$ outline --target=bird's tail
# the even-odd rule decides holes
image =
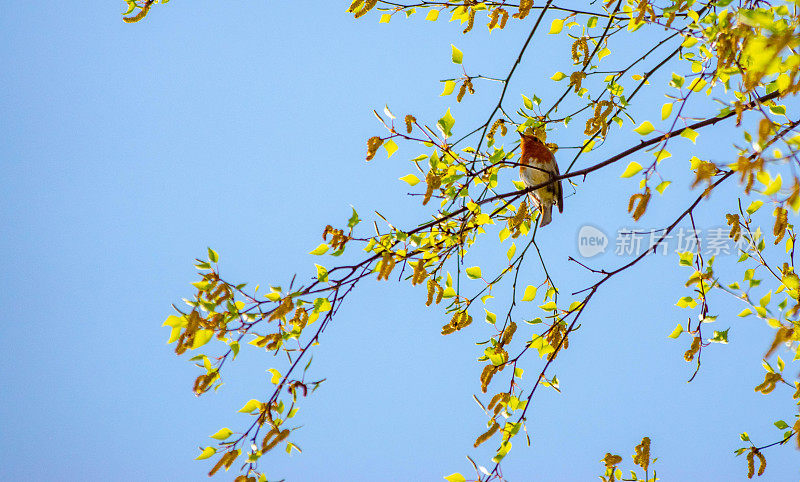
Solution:
[[[539,226],[543,227],[549,224],[552,220],[552,204],[544,204],[540,206],[540,210],[541,214]]]

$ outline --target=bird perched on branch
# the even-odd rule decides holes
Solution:
[[[521,134],[520,180],[528,187],[539,185],[560,174],[553,153],[531,130]],[[559,212],[563,212],[563,192],[560,180],[546,185],[528,193],[532,203],[541,213],[540,227],[544,227],[552,221],[552,204],[557,204]]]

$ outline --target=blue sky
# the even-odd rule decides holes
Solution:
[[[121,23],[122,2],[15,2],[0,13],[0,125],[0,162],[3,168],[0,199],[4,331],[0,346],[4,388],[0,392],[2,424],[0,478],[7,480],[201,480],[211,464],[192,460],[220,427],[243,428],[249,418],[236,412],[249,398],[264,398],[271,388],[266,370],[278,363],[261,351],[244,349],[219,392],[196,398],[190,389],[198,370],[165,344],[169,330],[160,326],[173,304],[192,294],[193,262],[211,246],[220,253],[222,275],[237,282],[286,284],[293,274],[313,276],[314,249],[326,224],[343,225],[354,207],[370,223],[375,209],[399,226],[411,227],[428,216],[398,177],[411,173],[416,146],[404,146],[389,160],[382,150],[371,164],[364,161],[367,137],[384,134],[370,111],[388,104],[397,115],[411,113],[430,125],[452,107],[457,137],[483,122],[500,93],[496,83],[476,84],[477,94],[456,105],[454,97],[440,97],[440,79],[458,76],[461,69],[450,62],[450,43],[462,49],[468,72],[504,77],[527,33],[527,27],[463,35],[455,24],[424,22],[422,15],[378,25],[375,15],[356,21],[345,13],[345,2],[185,2],[174,0],[135,25]],[[682,360],[689,341],[666,338],[676,324],[697,313],[675,307],[689,273],[673,256],[655,256],[603,286],[555,368],[563,392],[541,391],[529,415],[530,449],[519,438],[503,469],[510,480],[589,480],[602,473],[601,459],[606,452],[620,453],[632,469],[630,454],[644,435],[651,437],[661,480],[743,480],[746,462],[732,454],[745,430],[761,445],[781,438],[771,422],[797,412],[785,395],[765,397],[752,391],[765,374],[759,362],[773,334],[753,318],[735,318],[741,307],[731,298],[712,299],[712,310],[721,316],[712,329],[731,328],[731,343],[704,351],[703,368],[694,383],[685,383],[694,369]],[[293,480],[436,480],[453,472],[469,473],[465,454],[488,466],[494,444],[472,449],[474,438],[483,431],[484,416],[470,396],[479,390],[476,341],[489,337],[488,325],[477,323],[458,335],[439,336],[445,313],[424,306],[424,290],[393,282],[367,282],[347,301],[314,354],[313,376],[328,381],[303,404],[296,420],[305,426],[292,437],[304,453],[271,455],[263,460],[271,477]],[[593,278],[566,257],[577,256],[577,231],[590,223],[614,238],[618,228],[635,226],[624,210],[637,181],[618,179],[624,166],[618,164],[567,189],[566,210],[537,235],[555,280],[566,294],[590,285]],[[727,160],[729,132],[681,144],[662,170],[674,183],[637,226],[651,229],[668,224],[696,194],[688,192],[687,159],[692,155]],[[516,110],[520,92],[553,101],[561,91],[548,77],[569,65],[564,45],[548,38],[530,50],[509,89],[509,104]],[[797,479],[797,451],[778,447],[767,452],[769,465],[762,481]],[[704,228],[725,225],[719,209],[734,210],[736,189],[727,189],[701,207],[696,219]],[[580,160],[584,168],[639,141],[628,125],[598,152]],[[508,249],[493,234],[475,248],[471,264],[489,266]],[[667,70],[652,82],[659,87],[639,98],[642,118],[657,119]],[[582,122],[550,134],[561,145],[576,145],[582,138]],[[596,266],[615,267],[626,260],[610,251],[591,260]],[[524,268],[525,284],[540,284],[544,275],[532,261]],[[528,360],[527,373],[538,373],[539,360]],[[536,306],[521,308],[520,316],[535,316]],[[724,258],[733,276],[735,256]],[[500,293],[492,311],[503,311]]]

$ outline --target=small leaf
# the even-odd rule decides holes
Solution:
[[[219,440],[224,440],[228,438],[228,437],[234,433],[230,429],[226,427],[221,429],[213,435],[209,436],[212,438]]]
[[[467,480],[466,479],[462,474],[458,473],[453,473],[453,474],[446,476],[443,478],[449,482],[464,482]]]
[[[780,190],[782,183],[781,175],[779,174],[768,186],[763,192],[764,195],[768,196],[776,193]]]
[[[649,134],[654,131],[654,126],[649,121],[645,121],[633,131],[643,136]]]
[[[329,249],[328,245],[324,243],[320,244],[317,248],[308,253],[310,254],[315,255],[322,255],[326,253]]]
[[[673,104],[671,103],[666,103],[662,105],[661,112],[661,119],[664,120],[668,118],[671,114],[673,108]]]
[[[255,399],[250,399],[239,411],[238,409],[238,413],[250,413],[257,409],[261,407],[261,402]]]
[[[198,348],[204,345],[210,341],[214,334],[214,330],[204,329],[205,330],[200,330],[195,333],[192,345],[192,349]]]
[[[514,255],[516,250],[516,246],[515,243],[512,243],[511,247],[508,249],[507,253],[507,257],[510,262]]]
[[[318,264],[315,264],[315,265],[317,272],[317,278],[319,281],[324,282],[328,281],[328,272],[326,268]]]
[[[437,123],[437,128],[447,137],[451,137],[451,130],[455,122],[455,120],[452,115],[449,108],[448,108],[445,114]]]
[[[680,334],[684,331],[682,324],[678,324],[668,337],[673,339],[678,338]]]
[[[431,21],[436,21],[438,18],[439,14],[439,10],[434,9],[430,9],[426,16],[426,20]]]
[[[699,134],[697,132],[692,129],[687,127],[687,128],[682,131],[680,135],[688,139],[692,142],[696,144],[696,140]]]
[[[267,371],[272,374],[271,380],[270,380],[272,384],[277,385],[281,380],[282,376],[280,372],[277,369],[271,368],[267,370]]]
[[[420,179],[416,177],[416,176],[412,174],[408,174],[408,175],[398,178],[401,180],[409,184],[410,186],[414,186],[420,182]]]
[[[561,19],[554,19],[551,24],[551,25],[550,29],[548,33],[551,34],[556,34],[560,33],[563,28],[564,21]]]
[[[456,47],[452,44],[451,45],[451,58],[453,63],[458,64],[462,64],[463,58],[463,53]]]
[[[478,279],[482,277],[481,268],[478,266],[474,266],[469,268],[468,269],[467,267],[465,271],[468,277],[472,279]]]
[[[445,83],[444,89],[440,96],[446,96],[452,94],[454,90],[456,83],[452,80],[448,80],[443,82]]]
[[[659,193],[659,194],[663,194],[664,190],[672,183],[669,181],[664,181],[662,182],[656,186],[656,191],[660,192]]]
[[[763,205],[763,201],[757,200],[751,203],[746,210],[747,213],[752,215],[754,213]]]
[[[201,454],[196,457],[195,460],[202,460],[207,459],[214,455],[216,453],[216,449],[213,447],[206,447],[201,453]]]
[[[525,289],[522,301],[531,301],[535,299],[537,293],[537,289],[535,286],[529,285],[525,288]]]
[[[209,247],[208,249],[207,247],[208,252],[209,260],[214,263],[217,263],[219,258],[218,259],[218,255],[214,250]]]
[[[551,80],[558,81],[562,80],[567,77],[565,73],[558,71],[560,72],[556,72],[551,78]]]
[[[628,165],[625,170],[620,177],[623,178],[627,178],[631,177],[637,173],[642,170],[642,166],[638,163],[632,160]]]
[[[387,158],[389,158],[397,151],[398,147],[394,140],[389,140],[382,144],[384,145],[383,146],[387,152]]]
[[[748,308],[740,312],[737,316],[740,317],[745,317],[750,315],[754,313]]]

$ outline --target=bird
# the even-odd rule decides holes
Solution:
[[[541,184],[560,174],[553,154],[547,146],[532,132],[521,133],[520,180],[528,187]],[[561,180],[546,185],[528,193],[531,199],[531,204],[541,212],[540,228],[548,225],[552,220],[552,205],[556,204],[560,213],[563,212],[563,192]]]

